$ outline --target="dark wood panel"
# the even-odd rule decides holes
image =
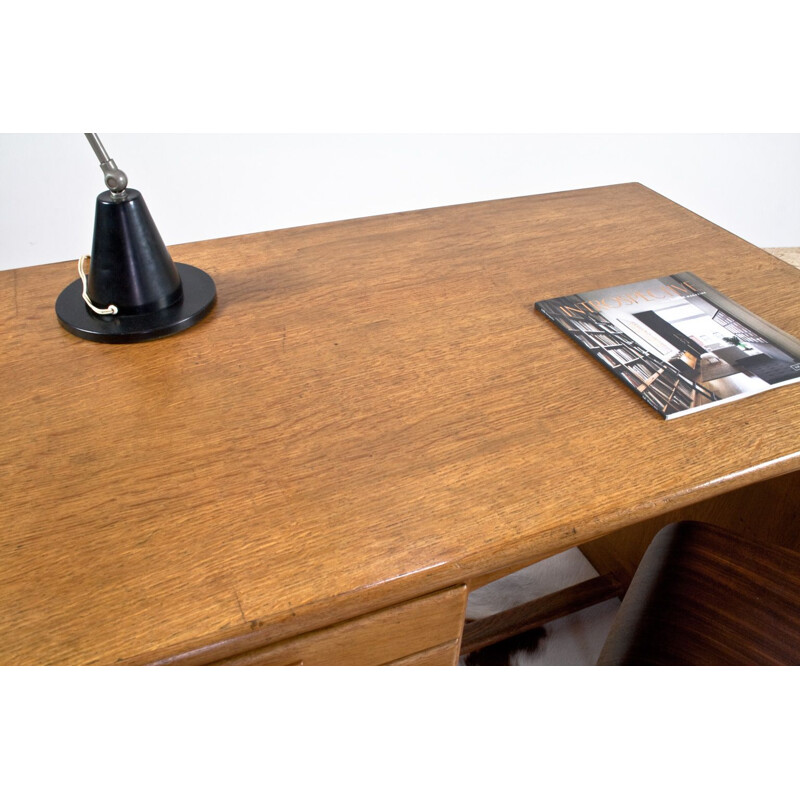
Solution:
[[[800,553],[732,535],[729,531],[702,523],[682,522],[661,530],[648,549],[634,577],[597,662],[606,665],[800,665]]]

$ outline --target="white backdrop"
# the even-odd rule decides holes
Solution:
[[[165,242],[171,244],[397,211],[633,181],[639,181],[760,247],[800,247],[800,134],[430,134],[100,134],[107,150],[129,177],[130,186],[142,192]],[[91,248],[95,196],[104,190],[101,170],[83,134],[0,134],[0,270],[75,259]]]

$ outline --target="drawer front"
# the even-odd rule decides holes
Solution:
[[[458,662],[460,654],[460,639],[458,639],[411,655],[395,661],[391,662],[390,666],[455,666]]]
[[[467,592],[464,585],[445,590],[270,645],[217,663],[228,665],[378,665],[396,662],[445,645],[450,649],[459,647],[465,612]]]

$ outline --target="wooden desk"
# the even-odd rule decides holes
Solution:
[[[800,467],[800,386],[794,385],[667,423],[536,312],[536,300],[688,270],[795,336],[800,336],[800,273],[637,183],[346,221],[171,247],[174,259],[206,269],[217,281],[219,305],[201,325],[174,337],[138,345],[106,345],[79,340],[60,329],[52,307],[56,296],[75,276],[76,262],[0,272],[0,357],[2,380],[0,551],[0,664],[211,663],[225,660],[274,663],[452,663],[457,653],[467,585],[623,528],[770,478],[789,480]]]

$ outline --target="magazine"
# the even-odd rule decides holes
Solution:
[[[740,306],[688,271],[664,277],[537,302],[534,306],[646,401],[667,420],[765,391],[786,384],[800,382],[800,341]]]

